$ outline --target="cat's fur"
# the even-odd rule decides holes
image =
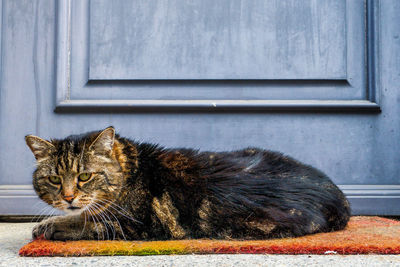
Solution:
[[[349,220],[350,212],[349,203],[343,194],[324,173],[279,153],[253,148],[230,152],[200,152],[189,149],[167,149],[147,143],[138,143],[116,135],[113,127],[109,127],[103,131],[68,137],[64,139],[47,141],[35,136],[27,136],[26,141],[37,159],[37,168],[33,175],[33,186],[40,198],[49,204],[70,213],[66,216],[53,217],[38,224],[33,231],[34,237],[44,234],[44,238],[57,240],[104,239],[153,240],[193,238],[242,239],[262,239],[299,236],[343,229]],[[93,173],[91,180],[82,183],[77,178],[80,173]],[[50,175],[61,178],[61,185],[53,184],[49,179]]]

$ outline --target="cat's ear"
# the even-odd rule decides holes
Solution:
[[[102,131],[96,138],[89,147],[89,151],[91,150],[97,153],[110,155],[114,144],[115,133],[115,129],[111,126]]]
[[[25,138],[26,143],[33,153],[36,159],[36,160],[40,160],[50,156],[51,153],[55,151],[55,146],[51,143],[39,137],[31,135],[26,135]]]

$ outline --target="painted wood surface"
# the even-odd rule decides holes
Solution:
[[[250,55],[239,51],[247,47],[246,43],[237,43],[225,37],[216,42],[224,47],[220,57],[197,56],[213,50],[215,43],[207,41],[207,32],[204,28],[205,19],[199,21],[188,15],[182,15],[189,26],[197,30],[200,42],[190,42],[191,35],[177,39],[176,35],[152,26],[155,22],[180,33],[185,28],[175,23],[162,23],[158,21],[180,19],[175,13],[183,5],[188,5],[203,17],[212,16],[200,7],[203,2],[196,1],[180,3],[173,1],[155,1],[146,5],[137,1],[72,1],[66,0],[59,3],[57,10],[57,112],[81,111],[83,105],[91,110],[115,111],[114,105],[108,105],[109,100],[118,101],[123,110],[162,109],[215,111],[214,106],[226,106],[225,101],[230,100],[229,110],[243,109],[242,99],[247,101],[246,109],[257,110],[296,109],[300,106],[315,110],[315,101],[324,100],[316,104],[324,110],[338,110],[327,101],[340,101],[339,108],[358,110],[359,106],[351,101],[370,101],[364,108],[376,112],[379,108],[368,90],[367,78],[372,68],[368,68],[366,39],[371,39],[365,22],[374,23],[374,15],[368,16],[365,1],[306,1],[308,7],[315,11],[313,23],[302,23],[306,17],[293,11],[298,3],[294,1],[243,1],[245,14],[258,9],[249,7],[258,4],[275,24],[275,35],[268,31],[262,34],[272,41],[277,42],[276,34],[286,31],[309,35],[317,29],[316,35],[329,35],[332,27],[344,28],[342,35],[334,35],[341,44],[318,36],[318,50],[311,43],[303,50],[284,49],[277,43],[267,47],[261,37],[243,40],[260,48],[249,50]],[[231,34],[240,34],[242,23],[233,23],[242,20],[244,15],[229,16],[223,10],[217,8],[222,27],[232,29]],[[277,18],[277,5],[285,4],[302,28],[287,25]],[[178,57],[185,57],[185,63],[170,60],[171,54],[168,42],[180,42],[174,53],[191,49],[197,53],[181,53]],[[336,64],[327,63],[333,52],[336,62],[341,61],[343,76],[332,75],[333,70],[327,70]],[[250,31],[260,31],[267,17],[248,21]],[[152,13],[148,7],[160,7],[162,12],[155,17],[132,16],[136,12]],[[326,23],[314,9],[340,13],[340,16],[325,16],[330,22]],[[150,48],[147,39],[163,35],[166,42],[154,40],[154,47]],[[234,1],[217,1],[223,6],[230,6]],[[131,22],[132,26],[129,31],[124,29],[125,25]],[[235,59],[244,63],[236,66],[232,65]],[[142,58],[132,58],[132,53],[139,53]],[[302,73],[295,62],[302,61]],[[260,55],[272,53],[270,60]],[[281,104],[280,100],[291,101],[289,105]],[[196,105],[195,101],[204,101],[206,105]],[[297,38],[288,38],[289,46],[297,47],[289,41]],[[196,70],[192,65],[206,65]],[[117,16],[112,13],[126,10]],[[145,38],[137,38],[142,34],[147,34]],[[148,48],[152,56],[145,55]],[[303,60],[303,54],[307,55],[308,60]],[[225,20],[233,21],[230,26]],[[107,49],[111,43],[114,49]],[[328,8],[332,3],[336,8]],[[278,73],[271,76],[272,70]],[[135,68],[145,72],[138,73]],[[287,60],[293,63],[281,63]],[[263,68],[256,67],[263,63]],[[110,57],[111,52],[116,57]],[[310,72],[308,68],[316,69]],[[114,76],[113,71],[119,75]]]
[[[188,1],[172,0],[128,0],[96,0],[90,2],[90,62],[89,76],[90,80],[149,79],[346,79],[346,2],[326,0],[287,0],[283,1],[249,0],[192,0]]]
[[[31,174],[34,169],[34,158],[24,142],[25,134],[34,134],[47,138],[64,136],[114,125],[121,134],[138,140],[159,143],[168,147],[192,147],[204,150],[231,150],[251,146],[258,146],[283,152],[324,171],[350,196],[354,214],[400,214],[399,176],[400,172],[400,91],[398,87],[400,83],[400,3],[395,0],[380,1],[368,0],[376,7],[375,44],[366,38],[367,28],[350,20],[351,12],[346,7],[346,65],[347,75],[344,80],[334,80],[332,73],[343,68],[339,64],[321,72],[321,78],[306,76],[307,72],[315,74],[318,69],[308,69],[296,76],[293,68],[284,69],[284,59],[278,64],[291,80],[281,81],[286,77],[271,76],[274,80],[255,81],[244,76],[246,70],[234,69],[242,81],[242,86],[237,86],[235,81],[221,79],[219,83],[208,80],[193,81],[188,75],[185,81],[151,80],[160,78],[155,71],[151,79],[134,83],[136,78],[128,67],[129,81],[106,80],[119,73],[96,71],[99,80],[89,80],[89,65],[98,59],[88,60],[89,42],[89,34],[82,25],[89,25],[84,6],[86,1],[71,1],[71,17],[86,19],[87,21],[74,20],[69,31],[65,32],[72,42],[70,57],[61,58],[59,52],[63,44],[58,29],[60,20],[67,24],[67,18],[58,16],[63,1],[37,0],[5,0],[1,3],[0,150],[0,214],[37,214],[43,205],[38,204],[31,187]],[[229,96],[238,101],[290,101],[321,101],[364,101],[368,105],[380,105],[380,112],[367,112],[356,107],[351,109],[338,105],[334,109],[312,108],[299,109],[283,108],[273,110],[264,108],[245,110],[228,107],[218,112],[212,109],[212,100],[227,101]],[[115,107],[115,101],[139,101],[143,99],[150,101],[181,101],[205,100],[211,108],[186,110],[175,108],[164,110],[150,105],[144,110],[126,108],[126,102],[122,103],[122,108]],[[365,1],[352,1],[308,2],[310,7],[335,5],[329,14],[339,14],[343,3],[364,6]],[[360,13],[354,13],[352,17],[364,21],[366,11],[363,7]],[[323,23],[340,21],[341,14],[338,18],[322,17]],[[59,69],[63,59],[71,68]],[[370,42],[357,48],[360,38]],[[187,75],[202,74],[194,68]],[[313,49],[307,47],[306,53],[317,55]],[[97,108],[90,107],[97,101],[101,102]],[[222,70],[226,69],[222,61],[218,61]],[[267,73],[270,66],[258,70]],[[298,61],[304,56],[297,50]],[[326,58],[321,57],[317,64],[322,64]],[[296,1],[288,1],[287,5],[294,5]],[[170,70],[178,73],[178,66]],[[274,5],[284,5],[279,0]],[[149,59],[149,66],[156,63]],[[202,75],[214,75],[212,71]],[[293,19],[303,16],[294,14]],[[344,40],[342,35],[335,40]],[[366,49],[371,51],[366,58]],[[305,77],[312,80],[301,81]],[[191,1],[195,5],[201,2]]]

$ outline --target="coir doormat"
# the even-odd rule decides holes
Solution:
[[[35,240],[22,247],[18,253],[22,256],[77,256],[112,255],[150,255],[191,254],[400,254],[400,221],[377,217],[355,216],[350,221],[345,230],[327,233],[321,233],[302,237],[267,240],[238,241],[224,240],[186,240],[164,241],[150,241],[146,242],[138,241],[61,241]]]

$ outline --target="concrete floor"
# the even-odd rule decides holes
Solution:
[[[260,255],[203,255],[169,256],[145,256],[140,257],[136,256],[92,257],[46,257],[36,258],[18,257],[18,249],[30,241],[32,228],[35,223],[0,223],[0,266],[98,266],[185,266],[233,266],[237,267],[242,266],[339,266],[343,267],[348,266],[400,266],[400,255],[389,255],[385,256],[379,255],[350,256],[330,255]]]

